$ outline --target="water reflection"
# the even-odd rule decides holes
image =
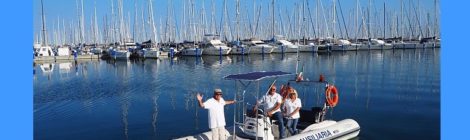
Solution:
[[[199,64],[204,63],[204,59],[203,61],[202,57],[182,57],[178,59],[178,60],[183,62],[186,66],[191,67],[195,67],[197,65],[201,65]]]
[[[152,59],[133,61],[95,61],[44,63],[34,65],[34,105],[35,137],[42,139],[78,139],[83,135],[87,135],[86,139],[167,139],[208,130],[206,111],[198,107],[194,93],[200,92],[205,94],[205,98],[210,97],[211,90],[215,87],[221,87],[228,95],[224,98],[233,99],[233,93],[239,92],[232,83],[222,79],[224,75],[257,71],[279,71],[296,72],[297,53],[282,55],[277,54],[228,56],[179,57],[174,59]],[[318,80],[320,75],[324,75],[326,80],[337,86],[340,92],[340,103],[328,117],[334,119],[355,118],[362,126],[360,137],[366,139],[381,139],[377,135],[398,139],[403,138],[395,135],[403,130],[394,129],[405,125],[414,130],[413,133],[425,133],[430,134],[429,138],[437,137],[439,125],[434,123],[439,122],[440,66],[440,50],[420,50],[361,51],[324,54],[299,53],[299,66],[303,66],[304,78],[310,80]],[[297,89],[305,110],[315,106],[321,106],[324,102],[324,85],[320,84],[290,82]],[[227,126],[233,123],[233,107],[226,110]],[[265,90],[252,88],[245,94],[253,101],[251,94],[260,93]],[[399,114],[411,118],[421,118],[418,122],[399,117],[393,118],[388,117]],[[285,84],[289,78],[279,79],[278,84]],[[70,132],[58,137],[53,132]],[[431,124],[431,127],[422,127],[423,123]],[[95,128],[88,128],[98,124],[105,124]],[[76,129],[89,131],[81,133]],[[421,137],[409,136],[416,139]],[[262,82],[261,87],[266,86]]]
[[[123,132],[126,140],[129,139],[128,132],[128,113],[129,105],[129,101],[127,97],[123,96],[124,97],[121,102],[122,102],[121,109],[122,107],[122,116]]]
[[[201,57],[204,63],[203,63],[205,67],[212,68],[221,68],[225,65],[233,63],[232,62],[232,58],[231,60],[230,56],[204,56],[202,57]]]
[[[43,63],[38,65],[40,66],[40,67],[44,75],[45,74],[51,74],[53,72],[55,64],[53,63]]]
[[[159,97],[159,94],[154,95],[156,96],[152,96],[152,102],[154,106],[153,110],[152,119],[152,124],[154,136],[157,136],[157,124],[158,108],[158,103],[157,101]]]
[[[59,63],[59,69],[60,73],[70,73],[71,69],[73,66],[71,62],[67,62],[63,63]]]

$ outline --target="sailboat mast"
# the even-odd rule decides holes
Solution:
[[[57,32],[56,30],[57,34],[56,32],[57,40],[57,42],[55,42],[59,45],[62,45],[62,38],[61,40],[62,37],[60,27],[60,19],[58,15],[57,20]]]
[[[186,39],[187,39],[187,32],[186,25],[184,24],[188,23],[186,21],[186,11],[187,13],[186,8],[186,0],[184,0],[183,3],[182,22],[181,27],[183,32],[182,33],[183,38]]]
[[[67,44],[67,38],[66,40],[67,34],[65,27],[65,21],[66,20],[62,19],[62,28],[63,34],[62,39],[64,44]]]
[[[42,41],[43,39],[42,45],[45,46],[47,45],[46,34],[45,19],[44,8],[43,4],[43,0],[41,0],[41,4],[42,16]]]
[[[316,9],[316,16],[315,20],[316,30],[318,33],[317,32],[318,36],[316,37],[320,38],[321,34],[321,31],[318,29],[320,28],[318,23],[319,15],[319,9],[320,11],[319,6],[320,3],[318,2],[321,0],[317,0]]]
[[[400,27],[399,27],[401,34],[401,41],[403,41],[404,34],[403,23],[403,0],[400,0],[401,5],[400,3],[400,10],[401,14],[400,17],[401,15],[400,23]]]
[[[384,11],[383,16],[383,38],[385,41],[386,33],[385,27],[386,29],[385,25],[386,27],[386,12],[385,1],[383,7],[384,5],[383,9],[384,7],[383,11],[384,9],[383,13]]]
[[[434,20],[435,18],[434,25],[434,37],[436,37],[436,40],[438,35],[437,32],[438,25],[437,24],[438,20],[437,17],[438,17],[437,8],[437,0],[434,0],[434,10],[435,14],[434,17],[435,15]]]
[[[239,35],[240,30],[239,25],[239,13],[240,15],[239,8],[239,0],[236,0],[237,4],[236,5],[236,16],[237,22],[236,23],[237,29],[237,33],[236,40],[239,41],[240,40]]]
[[[191,34],[193,34],[194,38],[190,41],[193,41],[193,45],[197,44],[196,43],[197,33],[196,34],[197,30],[194,17],[195,12],[194,9],[195,5],[194,4],[194,0],[191,0],[191,19],[190,17],[192,24],[192,30],[193,30]]]
[[[214,0],[211,1],[212,6],[211,13],[211,33],[217,33],[216,29],[215,16],[215,4]]]
[[[123,10],[123,4],[122,0],[119,0],[118,3],[118,9],[119,7],[118,11],[120,18],[119,24],[120,38],[122,45],[123,43],[125,47],[124,32],[124,18],[123,13],[124,15]]]
[[[333,0],[333,9],[332,7],[333,11],[333,22],[332,20],[333,26],[332,24],[333,30],[333,39],[337,38],[335,37],[336,29],[336,0]]]
[[[275,8],[274,2],[275,4],[275,0],[272,0],[272,28],[271,26],[272,32],[272,38],[274,38],[275,34],[275,24],[274,26],[275,22],[274,24],[275,20],[275,10],[274,6]]]
[[[152,38],[155,43],[156,46],[158,44],[157,37],[156,29],[154,19],[153,5],[152,2],[153,4],[152,0],[149,0],[149,9],[150,21],[151,19],[150,23],[152,28]]]
[[[359,8],[359,0],[356,0],[356,13],[355,24],[356,32],[355,39],[357,43],[357,41],[359,31],[358,22]]]
[[[303,1],[302,10],[302,18],[301,16],[302,20],[302,27],[303,29],[306,24],[305,10],[305,6],[306,2],[305,0]],[[309,28],[308,28],[309,26],[307,25],[307,29],[305,30],[304,28],[303,33],[303,43],[306,44],[306,39],[305,41],[306,37],[306,32],[307,32]],[[299,31],[301,30],[299,27]]]
[[[141,40],[142,38],[145,42],[148,38],[147,37],[147,33],[146,28],[147,28],[149,27],[145,25],[148,25],[144,22],[146,22],[144,19],[144,9],[145,5],[142,5],[141,13],[141,17],[140,21],[141,19],[140,27],[141,25],[140,29],[141,33],[140,32],[141,36],[140,34]]]
[[[94,8],[94,42],[97,46],[98,40],[98,27],[97,22],[96,7],[96,0],[94,4],[95,5]]]
[[[81,18],[80,23],[81,21],[80,29],[81,27],[80,31],[81,35],[80,36],[82,45],[83,44],[84,44],[85,41],[84,36],[85,32],[84,34],[85,30],[84,21],[85,17],[84,19],[84,15],[83,6],[84,8],[83,0],[81,0],[81,13],[80,20]]]
[[[371,37],[371,33],[370,32],[371,28],[370,30],[370,23],[371,25],[370,20],[371,6],[371,0],[369,0],[368,15],[368,30],[367,28],[368,32],[368,37],[370,40]]]
[[[137,22],[136,24],[137,20],[137,0],[134,0],[134,19],[133,26],[134,24],[133,29],[133,38],[136,43],[137,41],[136,33],[137,27]]]
[[[253,23],[255,23],[256,19],[256,0],[253,0]],[[255,29],[257,25],[257,23],[252,25],[252,31],[253,29],[252,34],[252,39],[255,35],[255,31],[256,33]]]

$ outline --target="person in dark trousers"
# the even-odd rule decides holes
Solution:
[[[268,94],[263,96],[257,103],[254,109],[254,110],[258,110],[257,109],[260,104],[264,106],[264,113],[269,117],[273,119],[273,118],[277,120],[278,120],[279,127],[279,135],[280,139],[285,138],[284,129],[284,124],[283,117],[281,112],[282,96],[278,93],[276,91],[276,87],[273,85],[270,90]]]

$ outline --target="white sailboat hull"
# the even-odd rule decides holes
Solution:
[[[334,45],[332,46],[331,47],[331,51],[356,51],[359,49],[355,46],[351,45]]]
[[[291,45],[283,46],[285,45],[282,45],[274,47],[273,53],[296,53],[298,48],[299,47],[295,45]]]
[[[239,47],[235,46],[231,48],[231,50],[230,54],[239,55],[245,55],[250,53],[252,48],[250,47],[248,47],[244,45],[241,47]]]
[[[383,46],[384,45],[369,45],[369,50],[381,50]]]
[[[57,55],[60,56],[69,56],[70,55],[70,51],[69,48],[63,47],[61,47],[57,49]]]
[[[318,52],[318,46],[314,45],[299,45],[299,52]]]
[[[149,50],[143,50],[143,57],[146,58],[159,58],[160,56],[160,51],[156,49],[153,49]]]
[[[366,44],[360,44],[362,45],[358,45],[358,50],[382,50],[393,49],[393,45],[389,44],[372,44],[370,45]]]
[[[196,48],[186,48],[180,51],[180,53],[181,55],[186,56],[201,56],[203,53],[204,49]]]
[[[231,49],[232,48],[224,47],[207,47],[209,48],[204,48],[204,51],[201,53],[204,55],[228,55],[230,53]]]
[[[118,51],[114,51],[114,55],[113,53],[112,56],[114,59],[129,59],[129,58],[131,54],[129,51],[120,50]]]
[[[423,42],[423,47],[426,48],[436,48],[440,47],[440,43],[438,42],[425,42],[424,44]]]
[[[393,44],[393,47],[396,49],[412,49],[416,48],[416,44],[414,43],[397,43]]]
[[[103,53],[103,49],[99,48],[92,48],[91,51],[93,54],[102,54]]]
[[[253,54],[264,54],[262,53],[267,54],[272,53],[274,49],[272,46],[268,45],[258,45],[254,46],[251,46],[250,49],[250,53]]]

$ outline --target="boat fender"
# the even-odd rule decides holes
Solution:
[[[338,104],[339,100],[339,94],[337,88],[333,85],[328,85],[327,89],[326,90],[326,99],[327,103],[330,107],[334,107]],[[332,94],[334,95],[331,95]]]

